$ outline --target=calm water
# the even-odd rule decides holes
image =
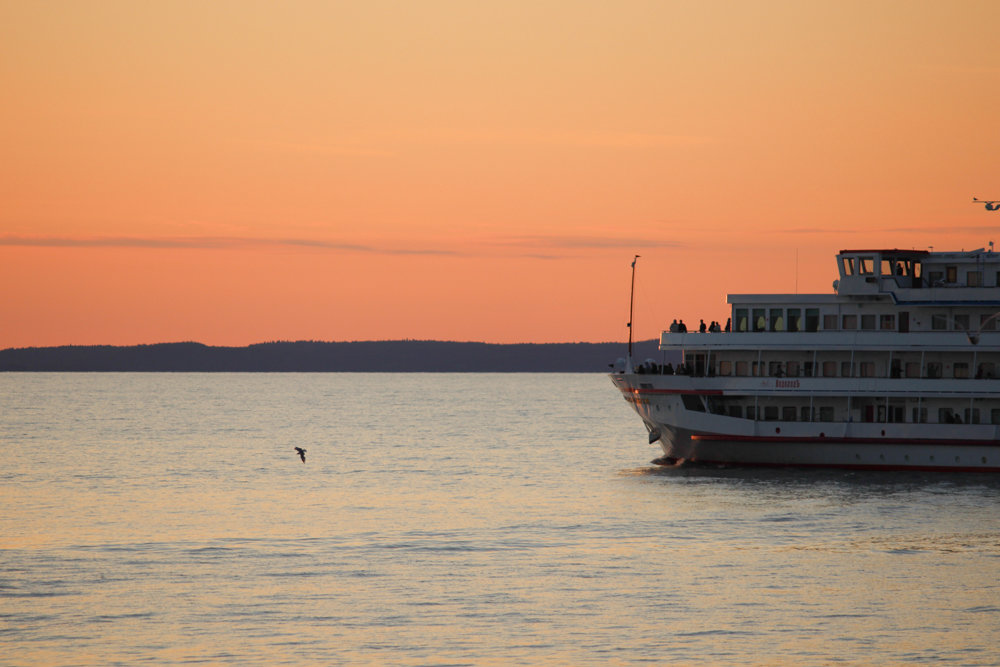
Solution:
[[[574,664],[1000,664],[1000,480],[995,477],[788,471],[660,470],[646,463],[656,455],[639,421],[603,375],[497,374],[0,374],[0,663],[5,664]],[[293,445],[308,449],[305,465],[296,457]]]

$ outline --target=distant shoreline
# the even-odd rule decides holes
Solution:
[[[398,340],[392,341],[330,342],[308,341],[260,343],[242,347],[210,346],[195,342],[118,346],[107,345],[12,348],[0,350],[0,371],[11,372],[608,372],[609,365],[626,354],[625,342],[495,344],[470,342]],[[634,342],[634,358],[641,360],[648,358],[662,359],[655,340]]]

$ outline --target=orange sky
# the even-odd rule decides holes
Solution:
[[[606,341],[627,337],[629,262],[637,252],[636,336],[652,338],[675,317],[725,320],[726,292],[830,292],[838,249],[865,246],[972,249],[993,241],[1000,217],[970,203],[973,196],[1000,199],[1000,2],[925,1],[735,2],[442,1],[272,2],[36,2],[0,1],[0,347],[193,340],[226,346],[273,340],[451,339],[496,342]]]

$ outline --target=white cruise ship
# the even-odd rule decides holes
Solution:
[[[664,454],[656,463],[694,462],[748,466],[814,466],[866,469],[973,471],[1000,472],[1000,256],[991,249],[950,252],[890,249],[842,250],[837,257],[838,276],[832,294],[729,294],[731,324],[719,332],[663,332],[659,349],[682,353],[679,367],[626,361],[610,377],[647,426],[650,443],[659,443]]]

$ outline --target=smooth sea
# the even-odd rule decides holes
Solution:
[[[606,377],[600,374],[0,374],[0,665],[627,665],[640,664],[747,665],[1000,665],[1000,480],[998,476],[656,467],[644,427]],[[293,450],[306,448],[304,464]]]

